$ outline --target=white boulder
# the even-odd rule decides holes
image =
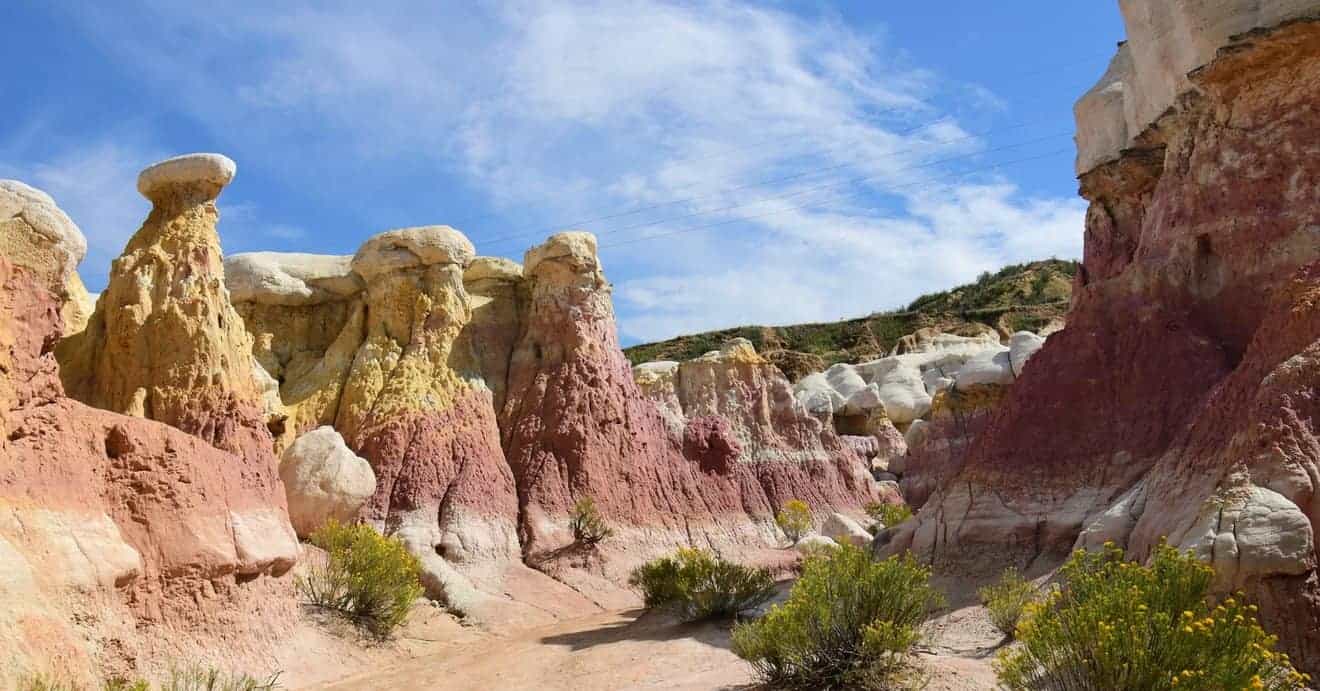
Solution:
[[[236,173],[236,163],[224,155],[213,153],[196,153],[178,156],[153,164],[140,172],[137,183],[137,189],[145,197],[153,201],[163,192],[175,186],[201,184],[214,186],[216,193],[232,181]]]
[[[841,544],[845,543],[860,547],[869,545],[873,536],[857,521],[841,513],[833,513],[826,520],[822,526],[821,533],[835,542]]]
[[[280,466],[280,476],[284,483],[288,502],[290,519],[298,535],[306,537],[331,518],[341,521],[351,521],[365,502],[375,491],[376,479],[370,464],[352,452],[334,427],[324,426],[300,436],[283,454]]]
[[[1009,349],[1000,346],[998,350],[984,350],[969,358],[957,371],[954,377],[956,387],[962,391],[976,386],[993,385],[1003,386],[1011,385],[1015,379],[1011,363]]]
[[[1028,360],[1043,347],[1045,341],[1044,337],[1028,331],[1020,331],[1013,334],[1010,339],[1009,350],[1010,362],[1014,376],[1020,376]]]
[[[813,534],[803,537],[794,544],[794,549],[804,556],[809,558],[838,548],[839,545],[832,539],[822,535]]]

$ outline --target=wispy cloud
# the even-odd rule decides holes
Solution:
[[[1000,153],[939,105],[945,90],[983,110],[1004,107],[996,95],[974,85],[946,83],[889,46],[882,32],[860,33],[829,16],[802,16],[771,7],[714,0],[686,3],[634,0],[583,2],[528,1],[447,6],[429,1],[365,10],[360,3],[231,3],[222,14],[164,1],[70,14],[90,36],[242,154],[281,160],[290,176],[349,170],[366,175],[419,159],[434,172],[452,175],[498,212],[555,223],[581,219],[601,236],[626,336],[642,340],[737,323],[828,319],[880,309],[1012,261],[1080,253],[1082,206],[1072,199],[1041,198],[1015,188],[1009,169],[950,180],[949,170],[965,170],[1065,143],[1066,139]],[[543,236],[535,222],[530,229],[472,234],[480,251],[514,255]],[[294,243],[306,238],[296,223],[265,227],[270,234]],[[435,194],[423,179],[397,193]],[[389,205],[391,200],[352,198],[344,203]],[[695,225],[726,223],[708,232],[683,232]],[[1004,136],[1026,140],[1031,128]],[[626,242],[650,234],[661,240]]]

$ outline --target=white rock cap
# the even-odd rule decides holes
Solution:
[[[158,192],[174,185],[200,183],[208,183],[216,186],[216,194],[234,178],[236,171],[236,164],[229,158],[221,154],[211,153],[196,153],[178,156],[153,164],[142,171],[138,176],[137,189],[142,195],[153,200]]]
[[[405,228],[387,231],[371,237],[359,249],[352,261],[352,270],[367,280],[379,275],[402,269],[439,264],[455,264],[465,268],[471,264],[476,255],[475,248],[463,233],[449,226],[436,225]]]
[[[86,238],[78,227],[56,204],[48,194],[17,180],[0,180],[0,222],[10,219],[19,219],[39,235],[49,244],[52,259],[61,275],[61,282],[67,282],[87,252]],[[8,238],[0,238],[0,247],[8,247]]]
[[[1235,38],[1255,29],[1274,27],[1291,20],[1320,17],[1320,2],[1309,0],[1120,0],[1119,4],[1128,37],[1098,84],[1086,93],[1076,107],[1078,147],[1077,174],[1081,174],[1106,161],[1113,160],[1169,108],[1180,94],[1193,88],[1187,74],[1213,61],[1221,48],[1234,44]]]
[[[511,281],[516,281],[521,279],[523,275],[523,266],[507,258],[481,256],[475,258],[465,271],[464,276],[465,282],[469,282],[488,279]]]
[[[579,270],[599,270],[599,263],[597,253],[597,239],[593,234],[583,231],[567,231],[553,235],[541,244],[526,251],[524,258],[524,274],[530,276],[542,262],[554,259],[568,259]]]
[[[238,253],[227,257],[224,262],[226,283],[233,301],[278,305],[303,305],[318,304],[351,296],[361,291],[363,287],[362,281],[351,269],[352,255],[326,255],[272,252]]]

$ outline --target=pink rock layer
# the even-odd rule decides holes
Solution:
[[[0,257],[0,468],[0,504],[27,532],[7,535],[25,561],[38,575],[44,609],[33,602],[9,602],[8,607],[37,607],[18,614],[23,632],[16,650],[0,650],[4,660],[58,661],[61,673],[126,673],[180,653],[195,653],[223,639],[229,656],[258,651],[281,631],[295,604],[289,579],[263,578],[287,572],[298,554],[293,536],[272,534],[263,520],[277,528],[286,511],[283,490],[273,467],[252,463],[164,424],[90,408],[64,396],[52,350],[61,332],[58,303],[23,269]],[[70,568],[57,554],[24,551],[25,539],[66,539],[62,531],[43,534],[42,517],[52,515],[71,524],[75,541],[79,523],[107,515],[141,561],[118,570],[111,581],[75,596],[49,585],[74,574],[42,571]],[[111,568],[89,553],[92,571]]]
[[[1081,529],[1141,480],[1144,501],[1118,509],[1118,529],[1104,531],[1141,559],[1161,537],[1201,547],[1190,528],[1220,496],[1232,507],[1241,491],[1265,487],[1295,505],[1311,524],[1307,535],[1258,533],[1252,539],[1313,541],[1319,513],[1315,478],[1319,477],[1320,294],[1316,284],[1320,250],[1320,149],[1314,127],[1320,112],[1320,24],[1301,22],[1249,35],[1190,77],[1197,88],[1142,136],[1132,151],[1083,175],[1081,192],[1089,200],[1084,253],[1066,329],[1050,338],[970,449],[964,470],[942,487],[890,548],[910,547],[938,564],[993,570],[1012,561],[1050,565],[1067,553]],[[1260,601],[1266,621],[1305,670],[1320,669],[1320,592],[1313,553],[1294,556],[1285,573],[1242,562],[1235,582]]]
[[[608,288],[595,257],[594,253],[527,262],[528,295],[520,339],[510,362],[506,404],[500,417],[504,449],[518,489],[522,548],[529,562],[577,584],[622,583],[635,563],[685,544],[746,553],[776,548],[780,537],[772,522],[775,510],[790,498],[803,498],[821,510],[837,505],[855,507],[877,496],[868,479],[843,480],[839,463],[861,468],[861,460],[834,434],[823,454],[807,459],[788,456],[762,462],[752,461],[731,420],[724,417],[698,415],[687,421],[681,438],[672,438],[656,403],[644,397],[619,346]],[[617,534],[600,544],[597,557],[575,553],[567,519],[577,499],[590,496]],[[605,580],[582,579],[584,571]]]

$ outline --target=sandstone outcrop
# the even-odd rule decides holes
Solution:
[[[80,230],[47,194],[16,180],[0,180],[0,253],[35,273],[38,281],[53,290],[62,304],[61,311],[65,335],[80,332],[85,326],[95,305],[75,269],[87,252],[86,241]]]
[[[857,365],[840,364],[802,378],[794,387],[795,396],[812,413],[844,435],[847,443],[867,458],[878,479],[901,479],[904,501],[918,508],[940,482],[961,468],[963,454],[996,405],[1044,341],[1044,337],[1030,332],[1013,333],[1007,346],[1001,344],[997,333],[987,327],[972,337],[922,329],[899,340],[891,356]]]
[[[792,387],[779,369],[757,353],[749,341],[738,337],[724,344],[721,349],[682,363],[645,363],[634,367],[634,378],[649,398],[658,403],[670,430],[684,430],[683,442],[690,445],[690,426],[704,418],[713,417],[725,420],[740,451],[738,461],[756,469],[770,503],[777,508],[790,499],[802,499],[814,507],[855,507],[875,498],[866,465],[856,448],[844,440],[829,424],[813,417],[794,396]]]
[[[342,393],[355,356],[365,337],[365,308],[362,279],[351,270],[352,256],[314,255],[290,253],[260,252],[231,255],[223,264],[232,302],[254,342],[253,357],[276,383],[280,408],[278,414],[271,416],[279,450],[310,429],[336,423]]]
[[[352,452],[337,431],[328,426],[323,426],[301,436],[282,454],[280,472],[288,501],[290,521],[299,536],[307,537],[331,519],[344,523],[352,521],[376,489],[376,477],[369,463]]]
[[[69,395],[90,405],[115,412],[156,420],[197,436],[217,447],[274,467],[270,434],[265,425],[262,393],[253,369],[251,340],[226,291],[217,224],[216,197],[234,175],[234,162],[215,154],[196,154],[171,159],[149,167],[139,175],[138,190],[154,204],[149,216],[113,264],[108,283],[85,330],[60,344],[61,376]]]
[[[1320,459],[1317,350],[1320,346],[1320,168],[1314,132],[1320,65],[1320,7],[1316,2],[1162,2],[1127,0],[1121,3],[1130,37],[1101,83],[1077,105],[1081,193],[1089,200],[1084,253],[1066,329],[1049,337],[970,448],[963,469],[936,492],[915,519],[897,530],[889,549],[911,548],[937,564],[997,568],[1009,561],[1049,565],[1073,547],[1113,538],[1139,559],[1161,538],[1200,552],[1219,567],[1222,587],[1245,587],[1299,666],[1313,672],[1320,668],[1320,601],[1314,539]]]
[[[800,494],[819,511],[853,508],[879,496],[856,455],[797,406],[780,371],[740,343],[694,362],[641,368],[639,387],[618,344],[608,286],[598,261],[594,236],[576,232],[559,234],[526,253],[523,272],[526,292],[521,335],[509,366],[508,393],[502,417],[504,449],[517,481],[522,512],[523,549],[531,561],[565,579],[589,583],[600,577],[620,584],[634,564],[679,545],[690,544],[746,553],[780,544],[772,516],[781,503]],[[599,546],[608,559],[588,570],[552,560],[573,545],[567,516],[576,498],[591,496],[617,533]]]
[[[9,234],[0,262],[0,506],[0,656],[5,662],[3,676],[24,671],[53,672],[78,683],[159,669],[166,659],[205,655],[223,641],[227,657],[258,656],[284,629],[295,605],[290,580],[268,578],[288,571],[298,553],[285,511],[283,492],[270,464],[225,451],[164,424],[88,407],[64,396],[53,349],[63,329],[60,313],[70,295],[52,276],[45,241],[32,235],[25,242]]]
[[[444,225],[387,231],[365,241],[350,266],[365,284],[365,335],[346,378],[335,425],[355,451],[372,462],[378,487],[363,513],[397,534],[422,561],[430,593],[461,609],[471,609],[485,598],[473,581],[497,593],[504,571],[520,557],[516,526],[519,511],[511,472],[503,457],[491,394],[482,380],[467,377],[453,366],[455,342],[473,314],[462,276],[476,254],[466,236]]]

